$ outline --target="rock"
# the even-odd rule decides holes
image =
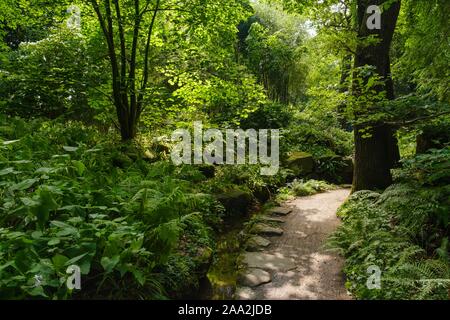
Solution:
[[[261,203],[266,203],[271,197],[271,193],[268,187],[260,187],[255,189],[253,193],[256,199]]]
[[[222,194],[216,196],[216,198],[225,208],[228,215],[244,215],[248,213],[252,203],[252,198],[250,194],[241,190],[235,190]]]
[[[235,289],[235,285],[227,284],[215,284],[215,288],[212,290],[215,292],[212,296],[212,300],[232,300],[234,296],[236,290]],[[205,300],[211,300],[211,297],[210,297]]]
[[[312,173],[314,169],[314,160],[312,155],[308,153],[304,152],[293,152],[289,158],[286,161],[287,168],[288,168],[293,171],[296,176],[305,175]]]
[[[295,234],[296,234],[301,238],[307,238],[308,236],[307,234],[301,231],[296,231]]]
[[[252,233],[268,236],[280,236],[284,233],[282,229],[280,228],[273,227],[262,223],[257,223],[252,229]]]
[[[247,287],[257,287],[257,286],[271,282],[271,275],[267,272],[261,269],[251,268],[246,270],[245,274],[244,274],[239,277],[239,283]]]
[[[197,254],[196,260],[200,263],[208,263],[212,260],[213,250],[209,247],[203,247],[198,249]]]
[[[249,251],[257,251],[261,249],[261,248],[265,248],[269,246],[271,243],[271,241],[260,236],[253,236],[247,241],[246,245],[246,249]]]
[[[265,216],[261,216],[260,219],[265,222],[274,223],[286,223],[284,222],[286,221],[281,218],[277,217]]]
[[[112,159],[112,162],[113,166],[119,168],[124,169],[129,167],[133,164],[133,160],[127,155],[123,153],[119,152],[117,153],[116,153]]]
[[[199,165],[199,170],[206,178],[211,179],[215,177],[216,169],[214,165],[201,165],[200,167]]]
[[[198,267],[198,270],[205,272],[209,269],[213,261],[213,250],[209,247],[202,247],[198,249],[197,254],[197,255],[194,260]]]
[[[255,298],[255,293],[251,288],[247,287],[241,287],[236,290],[234,298],[237,300],[254,300]]]
[[[243,263],[249,268],[253,268],[267,270],[272,271],[285,272],[296,268],[295,262],[292,258],[286,257],[279,253],[271,254],[264,253],[258,252],[246,252],[243,257]]]
[[[269,210],[269,211],[272,215],[285,216],[291,213],[292,211],[292,209],[283,207],[276,207]]]

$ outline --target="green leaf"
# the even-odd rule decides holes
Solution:
[[[20,141],[20,138],[19,140],[15,140],[5,141],[4,140],[3,145],[8,145],[13,144]]]
[[[53,265],[54,265],[56,270],[61,270],[66,264],[69,259],[65,256],[64,255],[56,254],[52,259]]]
[[[109,273],[111,272],[118,263],[120,261],[120,257],[119,255],[115,255],[115,256],[111,258],[107,257],[102,257],[101,262],[101,264],[106,272]]]
[[[7,169],[0,170],[0,176],[8,175],[9,174],[14,173],[14,168],[5,168]]]
[[[73,164],[75,168],[76,169],[79,176],[82,176],[86,169],[86,166],[82,163],[84,162],[78,161],[74,161]]]
[[[31,237],[34,239],[38,239],[42,237],[43,235],[44,234],[40,231],[35,231],[31,233]]]
[[[39,179],[26,179],[12,186],[11,185],[10,191],[19,191],[26,190],[32,187],[35,183],[39,181]]]
[[[134,270],[132,271],[133,275],[140,285],[143,286],[145,284],[146,280],[145,276],[144,275],[141,271],[137,270]]]
[[[68,152],[75,152],[79,149],[78,147],[64,146],[63,145],[63,149]]]
[[[56,245],[60,243],[60,239],[58,238],[54,238],[50,240],[50,242],[49,240],[47,244],[50,246],[52,246]]]
[[[54,220],[50,222],[50,224],[63,229],[66,228],[70,227],[71,226],[63,222],[55,220]]]
[[[33,207],[38,205],[39,203],[39,202],[34,200],[34,199],[23,197],[24,198],[20,198],[20,199],[25,206],[29,207]]]
[[[53,197],[52,193],[47,190],[41,190],[39,194],[39,204],[35,207],[34,207],[32,211],[33,211],[37,218],[39,227],[43,229],[49,218],[50,211],[58,209],[58,205]]]
[[[81,255],[80,255],[69,260],[65,263],[65,267],[66,266],[74,265],[77,262],[84,258],[85,256],[89,254],[90,253],[85,253]]]
[[[131,247],[132,252],[134,252],[134,253],[138,251],[142,248],[143,242],[144,239],[142,237],[132,242],[130,247]]]
[[[48,298],[48,297],[45,292],[42,286],[37,286],[39,287],[34,287],[30,290],[25,290],[32,296],[39,296],[43,297]]]
[[[56,236],[59,237],[63,237],[71,235],[73,235],[77,234],[77,229],[76,229],[72,227],[61,230],[58,232],[57,232]]]

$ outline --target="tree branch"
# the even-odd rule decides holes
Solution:
[[[121,90],[125,90],[126,86],[126,70],[127,68],[126,49],[125,34],[123,26],[123,22],[120,10],[120,8],[118,0],[114,0],[115,9],[118,22],[119,34],[120,41],[121,55]]]
[[[141,85],[139,97],[138,102],[138,114],[139,114],[143,111],[142,102],[145,90],[146,90],[148,82],[149,74],[149,55],[152,35],[157,15],[160,4],[160,0],[157,0],[155,8],[155,10],[153,10],[153,14],[151,22],[149,28],[147,37],[147,41],[145,51],[143,76],[143,80]]]
[[[404,121],[390,122],[386,122],[384,123],[393,127],[398,127],[409,126],[421,121],[433,119],[437,118],[444,115],[450,114],[450,111],[445,111],[447,112],[436,113],[438,114],[433,114],[426,116],[420,117],[410,120]]]

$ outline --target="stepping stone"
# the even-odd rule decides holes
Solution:
[[[277,207],[269,210],[270,213],[274,215],[283,216],[285,216],[291,213],[293,210],[289,208],[281,207]]]
[[[301,238],[307,238],[308,236],[309,235],[301,231],[296,231],[295,234],[296,234]]]
[[[284,222],[286,221],[281,218],[277,217],[265,216],[261,216],[260,219],[266,222],[282,223],[286,223]]]
[[[239,287],[241,288],[237,288],[234,298],[237,300],[254,300],[255,298],[255,293],[251,288],[247,287]]]
[[[255,225],[252,230],[253,233],[265,236],[280,236],[285,232],[280,228],[278,228],[267,225],[262,223],[259,223]]]
[[[271,282],[271,275],[267,272],[261,269],[251,268],[245,271],[247,272],[239,277],[239,283],[247,287],[257,287],[257,286]]]
[[[262,249],[260,248],[265,248],[269,246],[271,243],[271,241],[260,236],[252,236],[247,242],[246,244],[248,252],[249,251],[257,251]]]
[[[248,252],[244,254],[243,260],[243,264],[247,265],[248,268],[254,268],[272,271],[285,272],[296,268],[295,262],[292,258],[286,257],[281,254],[270,254],[258,252]]]

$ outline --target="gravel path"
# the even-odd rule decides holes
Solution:
[[[340,189],[334,191],[296,199],[285,203],[283,207],[293,209],[291,213],[282,219],[286,221],[280,226],[284,231],[282,236],[265,237],[271,241],[270,246],[257,253],[253,252],[248,254],[248,260],[255,265],[249,269],[254,271],[263,270],[271,277],[271,281],[256,287],[241,287],[236,294],[236,298],[244,300],[249,299],[281,299],[285,300],[296,299],[302,300],[319,299],[348,300],[352,298],[348,296],[344,285],[345,281],[342,271],[343,258],[325,251],[323,246],[327,238],[338,226],[340,221],[336,216],[336,211],[350,194],[349,189]],[[277,266],[277,260],[281,263]]]

